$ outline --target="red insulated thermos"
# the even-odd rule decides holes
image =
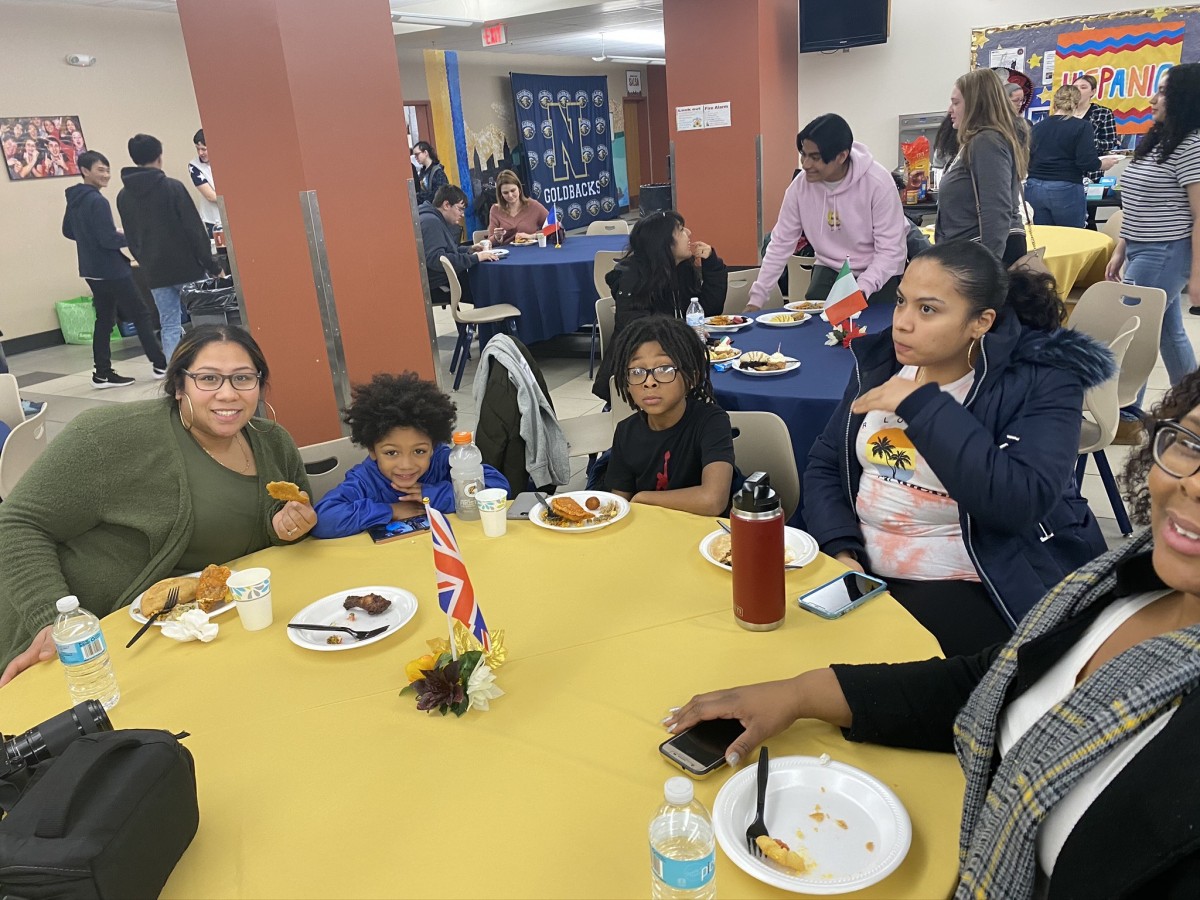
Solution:
[[[778,628],[783,622],[785,614],[784,519],[779,496],[770,486],[768,473],[756,472],[747,478],[742,488],[734,497],[731,512],[731,536],[734,614],[739,626],[754,631],[766,631]]]

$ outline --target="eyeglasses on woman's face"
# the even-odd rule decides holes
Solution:
[[[1167,474],[1180,479],[1191,477],[1200,471],[1200,436],[1174,421],[1166,420],[1157,422],[1153,428],[1151,437],[1152,455],[1155,464]]]
[[[677,376],[678,371],[675,365],[661,365],[649,369],[638,367],[628,369],[626,373],[627,382],[631,385],[640,385],[645,383],[648,377],[652,377],[656,383],[665,384],[673,382]]]
[[[183,374],[191,378],[199,391],[214,392],[220,389],[227,380],[237,391],[249,391],[255,389],[261,381],[261,373],[254,373],[240,372],[229,375],[207,372],[195,373],[183,369]]]

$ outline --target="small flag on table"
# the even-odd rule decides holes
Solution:
[[[859,315],[868,305],[865,296],[859,287],[847,260],[843,265],[827,297],[822,315],[824,319],[835,326],[845,323]]]
[[[547,218],[541,230],[545,235],[554,237],[556,246],[560,246],[561,242],[560,238],[561,232],[558,222],[556,211],[556,206],[552,203],[549,208]]]
[[[457,543],[448,521],[442,513],[425,503],[426,513],[431,529],[439,604],[450,620],[458,619],[472,632],[482,645],[486,653],[490,648],[490,637],[481,612],[476,601],[470,578],[459,551]],[[451,626],[450,647],[454,647],[453,630]]]

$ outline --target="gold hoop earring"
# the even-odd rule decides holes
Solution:
[[[974,364],[971,359],[973,351],[977,342],[977,339],[972,339],[968,347],[966,356],[968,365],[969,368],[973,368]]]
[[[177,403],[177,407],[182,427],[190,433],[194,425],[194,407],[189,396],[185,393],[182,399],[187,400],[189,407],[189,413],[192,420],[190,424],[184,421],[182,410],[182,403]]]
[[[259,428],[253,425],[253,417],[248,421],[247,426],[252,430],[256,432],[263,433],[269,431],[278,426],[277,415],[272,405],[265,399],[261,401],[267,408],[270,414],[269,420],[271,424],[269,428]]]

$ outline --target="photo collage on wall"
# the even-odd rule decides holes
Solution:
[[[76,161],[79,155],[88,149],[79,116],[25,116],[0,118],[0,140],[10,181],[18,181],[78,175]]]

